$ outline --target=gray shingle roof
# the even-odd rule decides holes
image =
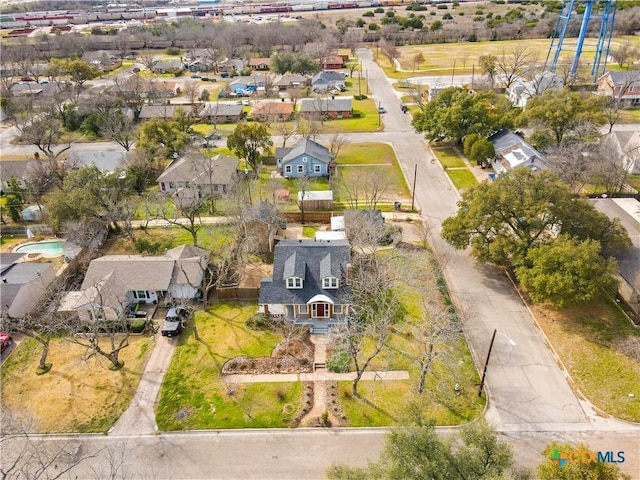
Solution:
[[[310,139],[303,139],[291,148],[282,158],[283,164],[300,156],[306,154],[326,163],[330,161],[333,156],[328,148]]]
[[[188,182],[194,185],[209,185],[210,180],[209,175],[201,166],[204,159],[200,156],[196,154],[190,154],[182,157],[170,163],[164,171],[158,178],[158,182]],[[239,163],[239,159],[235,157],[218,154],[211,160],[214,166],[212,179],[214,184],[223,185],[227,185],[231,182],[233,175],[236,171]]]
[[[607,73],[609,74],[614,85],[618,86],[623,85],[627,82],[631,82],[631,85],[638,86],[640,85],[640,72],[636,71],[611,71]]]
[[[337,97],[335,98],[310,98],[300,100],[300,112],[331,112],[352,111],[352,97]]]
[[[201,116],[241,116],[243,109],[243,105],[239,105],[234,103],[212,102],[205,102],[205,108],[201,111]]]
[[[305,304],[317,294],[324,294],[336,303],[341,304],[347,303],[351,292],[350,288],[346,283],[346,271],[347,265],[350,261],[350,246],[347,240],[322,241],[306,240],[283,240],[277,244],[274,250],[274,259],[273,278],[262,280],[259,298],[259,304],[281,304],[285,305],[300,304]],[[286,289],[286,279],[289,275],[304,278],[302,289]],[[322,279],[327,276],[332,276],[340,279],[340,287],[336,289],[322,289]]]

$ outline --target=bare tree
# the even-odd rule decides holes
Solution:
[[[640,83],[640,71],[639,71],[626,76],[623,82],[618,86],[614,86],[610,95],[604,105],[603,111],[608,124],[609,124],[609,133],[611,133],[614,125],[620,119],[622,111],[624,107],[624,97],[636,83]]]
[[[272,129],[276,135],[280,136],[282,140],[282,148],[285,148],[287,142],[291,137],[297,133],[298,129],[298,122],[294,119],[293,121],[284,119],[280,119],[273,124]]]
[[[392,325],[398,321],[400,309],[398,300],[392,289],[393,281],[388,259],[382,262],[374,253],[364,255],[358,255],[353,258],[352,280],[352,306],[345,322],[337,327],[334,332],[336,344],[347,352],[356,374],[352,383],[352,396],[359,397],[358,384],[371,363],[385,348],[390,335]],[[363,349],[366,340],[369,348]]]
[[[198,247],[198,233],[202,226],[200,220],[200,213],[204,205],[204,197],[197,187],[193,186],[188,186],[173,193],[171,197],[172,205],[167,205],[165,196],[161,194],[157,196],[154,203],[150,205],[149,215],[153,218],[158,218],[164,220],[168,223],[179,227],[185,230],[191,234],[193,245]]]
[[[126,317],[126,303],[124,290],[119,284],[119,280],[111,274],[85,290],[83,294],[86,301],[85,308],[79,314],[78,322],[69,323],[69,335],[67,339],[72,343],[85,347],[85,361],[94,358],[104,358],[110,362],[109,369],[118,370],[124,366],[124,362],[119,359],[120,352],[129,345],[129,338],[128,321]]]
[[[574,194],[579,194],[592,178],[594,171],[594,166],[593,157],[587,154],[589,147],[585,144],[552,146],[546,153],[547,162],[550,166],[558,175],[571,189]]]
[[[527,45],[517,45],[508,52],[503,48],[501,54],[496,58],[495,65],[498,73],[503,81],[506,88],[509,88],[513,82],[525,74],[530,66],[533,62],[533,54]]]
[[[358,209],[361,204],[366,208],[371,209],[376,209],[378,204],[388,192],[391,185],[392,181],[383,169],[364,169],[357,177],[348,179],[340,178],[338,186],[342,195],[346,200],[350,209]]]
[[[301,222],[304,226],[305,222],[305,217],[307,197],[307,193],[309,190],[311,183],[310,179],[307,175],[302,177],[296,178],[295,183],[298,191],[298,195],[294,200],[301,213]]]
[[[638,48],[634,47],[632,43],[627,41],[621,43],[618,47],[613,50],[612,55],[615,59],[616,63],[622,68],[626,63],[628,71],[630,67],[640,56],[640,51]]]
[[[183,92],[191,105],[195,106],[199,96],[199,89],[197,81],[186,81],[183,86]]]
[[[344,146],[349,144],[348,140],[345,136],[338,132],[336,132],[330,136],[329,143],[329,149],[334,158],[337,157],[341,150]]]
[[[120,110],[112,110],[101,115],[98,124],[100,134],[104,137],[114,141],[120,145],[128,152],[134,144],[136,129],[133,120]]]
[[[596,167],[592,182],[601,187],[609,194],[615,194],[623,191],[628,178],[629,171],[626,163],[625,154],[616,144],[615,140],[610,136],[605,136],[600,141],[593,153],[597,159]]]

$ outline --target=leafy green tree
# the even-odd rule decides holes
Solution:
[[[69,222],[96,221],[117,231],[121,230],[118,222],[123,222],[128,225],[133,213],[128,201],[133,193],[133,180],[116,172],[107,174],[103,173],[95,166],[81,168],[68,174],[65,178],[62,187],[45,196],[45,204],[52,224],[57,231]]]
[[[320,67],[315,61],[306,54],[289,52],[273,55],[271,65],[273,70],[277,73],[283,74],[289,72],[293,73],[308,74],[317,72]]]
[[[257,174],[263,158],[270,155],[273,143],[265,124],[252,124],[241,123],[236,126],[234,132],[227,138],[227,147],[231,150],[239,157],[245,160],[249,167]]]
[[[468,135],[475,133],[486,137],[500,130],[513,127],[515,122],[516,112],[508,101],[491,92],[483,92],[471,93],[466,88],[456,87],[450,87],[440,92],[436,98],[423,106],[421,111],[415,114],[412,124],[418,132],[424,132],[427,139],[435,141],[451,140],[458,144]]]
[[[22,190],[16,177],[11,176],[8,183],[8,188],[5,193],[6,205],[9,215],[14,222],[19,222],[21,219],[21,214],[24,204],[24,199]]]
[[[562,236],[548,244],[537,245],[528,251],[525,264],[516,269],[516,275],[520,283],[527,291],[533,300],[537,302],[552,302],[556,308],[563,308],[569,304],[585,302],[591,300],[597,296],[601,289],[611,290],[616,286],[613,277],[617,268],[615,259],[611,258],[606,259],[600,255],[601,246],[596,240],[579,241],[566,236]]]
[[[495,157],[495,149],[492,143],[487,139],[477,134],[471,134],[464,139],[464,152],[467,158],[483,168],[489,166],[491,159]]]
[[[558,146],[568,138],[580,138],[595,133],[595,127],[605,124],[604,105],[605,101],[604,97],[594,95],[584,92],[572,92],[565,88],[564,90],[549,89],[541,94],[530,99],[523,117],[536,129],[536,133],[552,137]]]
[[[393,429],[388,436],[379,461],[362,468],[355,468],[338,465],[332,466],[327,473],[330,480],[361,480],[374,478],[381,480],[440,480],[523,479],[529,477],[524,473],[520,473],[512,470],[512,454],[509,447],[499,441],[494,430],[482,421],[465,427],[460,434],[449,440],[440,438],[432,425],[422,425]]]
[[[559,180],[555,174],[549,171],[533,172],[526,168],[518,168],[498,177],[491,183],[486,182],[471,188],[462,195],[457,214],[443,221],[442,237],[458,250],[471,246],[473,254],[481,261],[507,267],[516,267],[524,265],[529,251],[534,246],[550,243],[560,234],[566,234],[578,240],[595,239],[604,247],[611,248],[615,245],[630,245],[630,240],[624,228],[600,214],[587,201],[573,197],[567,186]]]
[[[540,480],[581,480],[586,479],[609,480],[631,480],[631,477],[619,471],[618,466],[612,463],[604,462],[593,462],[584,457],[580,453],[576,454],[575,452],[589,452],[593,451],[587,445],[581,444],[575,446],[553,442],[544,449],[543,454],[547,456],[547,460],[538,466],[537,474]],[[554,461],[553,458],[559,459],[562,455],[569,456],[573,454],[575,459],[580,461],[568,461],[560,465],[558,461]]]
[[[142,150],[148,158],[153,160],[170,158],[179,153],[189,144],[190,138],[188,134],[177,122],[160,119],[151,119],[142,124],[138,132],[138,140],[136,144],[136,150]]]

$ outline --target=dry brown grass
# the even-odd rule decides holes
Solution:
[[[122,351],[120,357],[126,365],[119,371],[108,370],[108,361],[92,359],[85,362],[82,358],[86,350],[63,339],[52,340],[48,361],[54,365],[49,373],[39,376],[35,374],[41,352],[40,344],[30,339],[25,339],[2,365],[1,391],[2,395],[2,408],[32,419],[32,428],[34,432],[50,433],[57,432],[103,432],[109,429],[128,406],[136,390],[153,344],[153,339],[145,336],[130,337],[130,345]]]

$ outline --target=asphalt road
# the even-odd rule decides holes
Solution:
[[[567,374],[546,344],[546,340],[511,284],[498,269],[477,265],[467,252],[454,251],[439,236],[441,221],[455,212],[458,194],[437,162],[431,162],[432,154],[422,137],[411,130],[409,116],[400,111],[400,100],[383,73],[372,60],[370,51],[361,50],[359,55],[368,73],[373,98],[389,112],[383,115],[385,131],[381,133],[348,135],[350,142],[381,141],[392,143],[408,182],[412,186],[417,165],[415,199],[431,229],[431,243],[438,256],[451,293],[464,321],[465,333],[477,365],[482,369],[493,330],[498,331],[487,373],[486,388],[490,399],[486,415],[512,447],[517,463],[531,468],[545,459],[540,452],[550,441],[585,442],[595,451],[625,451],[627,461],[619,466],[636,479],[640,479],[640,430],[638,426],[599,415],[591,405],[572,390],[567,380]],[[58,445],[71,440],[82,444],[82,452],[92,452],[109,446],[123,452],[129,478],[186,479],[215,478],[228,479],[323,478],[327,467],[334,462],[361,465],[378,456],[383,440],[385,429],[284,430],[175,433],[149,433],[149,419],[136,420],[135,409],[141,405],[140,398],[126,415],[132,416],[106,436],[46,436],[44,442]],[[81,478],[94,478],[90,468],[101,468],[88,461],[73,471]],[[2,443],[3,455],[15,454],[19,440]],[[149,388],[148,395],[154,395],[155,388]],[[146,406],[153,400],[146,397]]]

